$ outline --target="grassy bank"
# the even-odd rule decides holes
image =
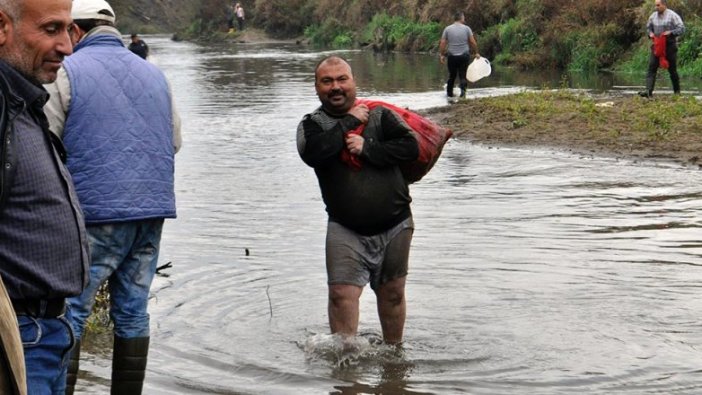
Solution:
[[[692,165],[702,162],[698,157],[702,151],[702,105],[692,96],[657,95],[652,99],[646,99],[635,96],[609,96],[595,97],[565,90],[526,92],[508,96],[470,100],[430,111],[429,116],[454,130],[457,136],[488,145],[548,147],[586,154],[666,160]]]

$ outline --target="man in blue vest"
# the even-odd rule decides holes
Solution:
[[[174,155],[180,145],[180,121],[175,111],[169,85],[163,73],[156,67],[125,48],[119,31],[114,27],[115,15],[109,4],[103,0],[74,0],[72,10],[77,42],[73,55],[66,58],[54,84],[46,87],[52,97],[45,108],[51,130],[62,138],[67,152],[67,166],[73,178],[86,223],[91,251],[90,284],[80,296],[69,300],[77,342],[69,368],[67,392],[72,394],[77,372],[80,341],[86,321],[91,312],[97,290],[108,278],[111,301],[110,315],[114,323],[114,349],[112,369],[112,394],[140,394],[142,390],[149,343],[149,316],[147,310],[149,291],[156,270],[164,218],[176,218],[174,188]]]

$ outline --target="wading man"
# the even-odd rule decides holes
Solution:
[[[677,69],[677,37],[685,32],[685,28],[682,19],[678,14],[667,8],[667,0],[655,0],[655,6],[656,10],[649,18],[647,25],[647,33],[650,39],[654,41],[649,59],[649,63],[646,80],[646,91],[640,92],[640,96],[647,97],[651,97],[654,90],[657,71],[661,64],[661,58],[656,53],[656,39],[664,40],[665,50],[665,58],[668,63],[668,70],[675,94],[680,94],[680,81]]]
[[[72,52],[69,30],[71,23],[71,0],[0,0],[0,87],[3,99],[0,103],[0,186],[0,273],[16,316],[24,349],[27,394],[64,394],[67,356],[74,342],[65,301],[67,297],[79,295],[88,282],[88,247],[83,217],[71,178],[63,163],[64,150],[59,140],[50,133],[43,108],[49,96],[41,84],[55,81],[61,61]]]
[[[459,77],[460,97],[465,98],[468,81],[466,75],[467,70],[470,60],[470,50],[472,49],[475,57],[480,58],[476,41],[471,28],[465,24],[464,12],[457,12],[454,17],[454,23],[446,27],[443,32],[439,45],[440,59],[441,64],[447,64],[448,72],[448,77],[446,89],[447,95],[450,98],[454,97],[454,86],[456,78]]]
[[[147,311],[150,287],[156,271],[164,218],[174,218],[176,214],[174,187],[174,154],[180,145],[179,118],[175,112],[169,85],[163,73],[152,64],[125,48],[119,31],[114,27],[115,15],[110,5],[103,0],[73,0],[72,14],[78,42],[72,55],[66,58],[54,84],[47,87],[52,96],[45,109],[52,131],[62,138],[67,151],[67,166],[74,180],[81,207],[84,211],[90,245],[91,260],[89,285],[81,295],[70,300],[77,345],[73,350],[68,378],[67,393],[72,393],[77,373],[81,338],[99,287],[108,279],[111,302],[110,315],[114,324],[114,346],[111,389],[113,394],[141,394],[149,346],[149,315]]]
[[[410,206],[411,199],[407,183],[397,165],[415,160],[418,155],[418,144],[409,127],[393,112],[383,107],[377,107],[370,112],[366,105],[356,105],[356,84],[350,65],[341,57],[331,56],[322,60],[315,69],[315,87],[322,106],[304,117],[298,127],[297,136],[298,152],[305,163],[314,168],[329,218],[326,239],[326,264],[328,280],[328,313],[331,332],[347,336],[356,336],[359,319],[359,299],[366,284],[370,284],[377,297],[378,311],[385,343],[397,344],[402,341],[406,312],[405,289],[410,245],[414,228]],[[362,134],[350,132],[364,125]]]
[[[130,36],[131,41],[128,47],[129,50],[136,54],[143,59],[147,58],[149,54],[149,46],[135,33]]]

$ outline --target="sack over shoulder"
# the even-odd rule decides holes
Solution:
[[[446,142],[452,137],[453,133],[450,129],[441,126],[418,114],[411,111],[382,101],[368,100],[363,99],[358,102],[368,105],[371,109],[379,105],[387,108],[393,111],[412,129],[414,137],[417,139],[419,148],[419,156],[415,161],[401,164],[400,168],[406,181],[412,183],[419,181],[428,173],[437,161],[440,156]]]

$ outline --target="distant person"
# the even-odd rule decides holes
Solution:
[[[226,7],[226,16],[227,22],[228,32],[231,33],[235,31],[235,26],[234,22],[236,17],[236,13],[235,6],[231,4]]]
[[[661,65],[661,60],[660,56],[656,54],[656,45],[665,45],[665,59],[668,64],[668,70],[673,87],[674,94],[680,94],[680,81],[677,69],[677,37],[684,33],[685,29],[684,23],[679,15],[673,11],[667,8],[667,0],[655,0],[655,5],[656,11],[649,17],[647,25],[647,32],[650,39],[654,41],[651,51],[646,80],[646,90],[638,94],[643,97],[651,97],[653,93],[658,69]],[[663,43],[657,43],[656,40],[663,40]]]
[[[243,31],[244,27],[245,14],[244,9],[241,5],[240,3],[236,3],[235,10],[238,26],[239,31]]]
[[[74,343],[73,331],[70,322],[70,312],[66,307],[66,298],[80,294],[88,282],[89,263],[87,239],[83,216],[70,174],[64,165],[65,153],[62,143],[50,133],[43,107],[49,96],[41,84],[54,82],[63,59],[73,52],[68,30],[71,25],[71,0],[0,0],[0,137],[0,276],[10,299],[0,311],[0,336],[5,347],[0,357],[11,366],[15,391],[31,394],[62,394],[65,389],[67,356]],[[17,335],[22,341],[24,357],[24,369],[18,366]]]
[[[146,59],[149,54],[149,48],[147,44],[139,38],[138,34],[131,34],[131,42],[128,47],[129,50],[134,53],[141,57],[142,59]]]
[[[466,75],[467,70],[470,60],[470,51],[473,50],[475,58],[480,58],[476,41],[471,28],[465,24],[464,12],[457,12],[454,16],[454,23],[446,27],[443,31],[439,45],[440,59],[441,64],[447,64],[449,76],[447,82],[446,90],[448,98],[453,98],[454,94],[453,90],[457,75],[460,80],[460,97],[465,98],[468,83]]]
[[[174,186],[174,155],[180,145],[180,127],[168,81],[160,70],[151,63],[143,61],[124,46],[121,34],[114,26],[116,14],[105,0],[73,0],[72,14],[78,39],[73,55],[66,58],[54,84],[47,87],[52,96],[45,108],[51,131],[62,138],[67,154],[67,166],[73,178],[89,235],[91,259],[89,285],[80,296],[69,299],[76,342],[72,352],[67,393],[74,392],[82,335],[99,287],[109,278],[110,316],[114,324],[114,346],[111,389],[113,394],[140,394],[142,390],[149,347],[150,333],[148,306],[150,287],[156,271],[164,219],[176,217]]]
[[[381,106],[371,110],[364,104],[356,105],[356,84],[350,65],[341,57],[331,56],[322,60],[315,69],[315,87],[322,106],[304,117],[298,126],[297,137],[298,152],[305,163],[314,168],[329,218],[326,239],[326,263],[328,287],[328,312],[331,331],[347,337],[356,336],[359,319],[359,299],[365,286],[369,283],[376,295],[378,310],[384,341],[389,344],[401,344],[406,314],[405,288],[410,246],[414,228],[410,204],[411,200],[408,185],[399,168],[400,164],[416,160],[419,152],[418,143],[409,127],[395,112]],[[363,135],[349,133],[363,125]]]

